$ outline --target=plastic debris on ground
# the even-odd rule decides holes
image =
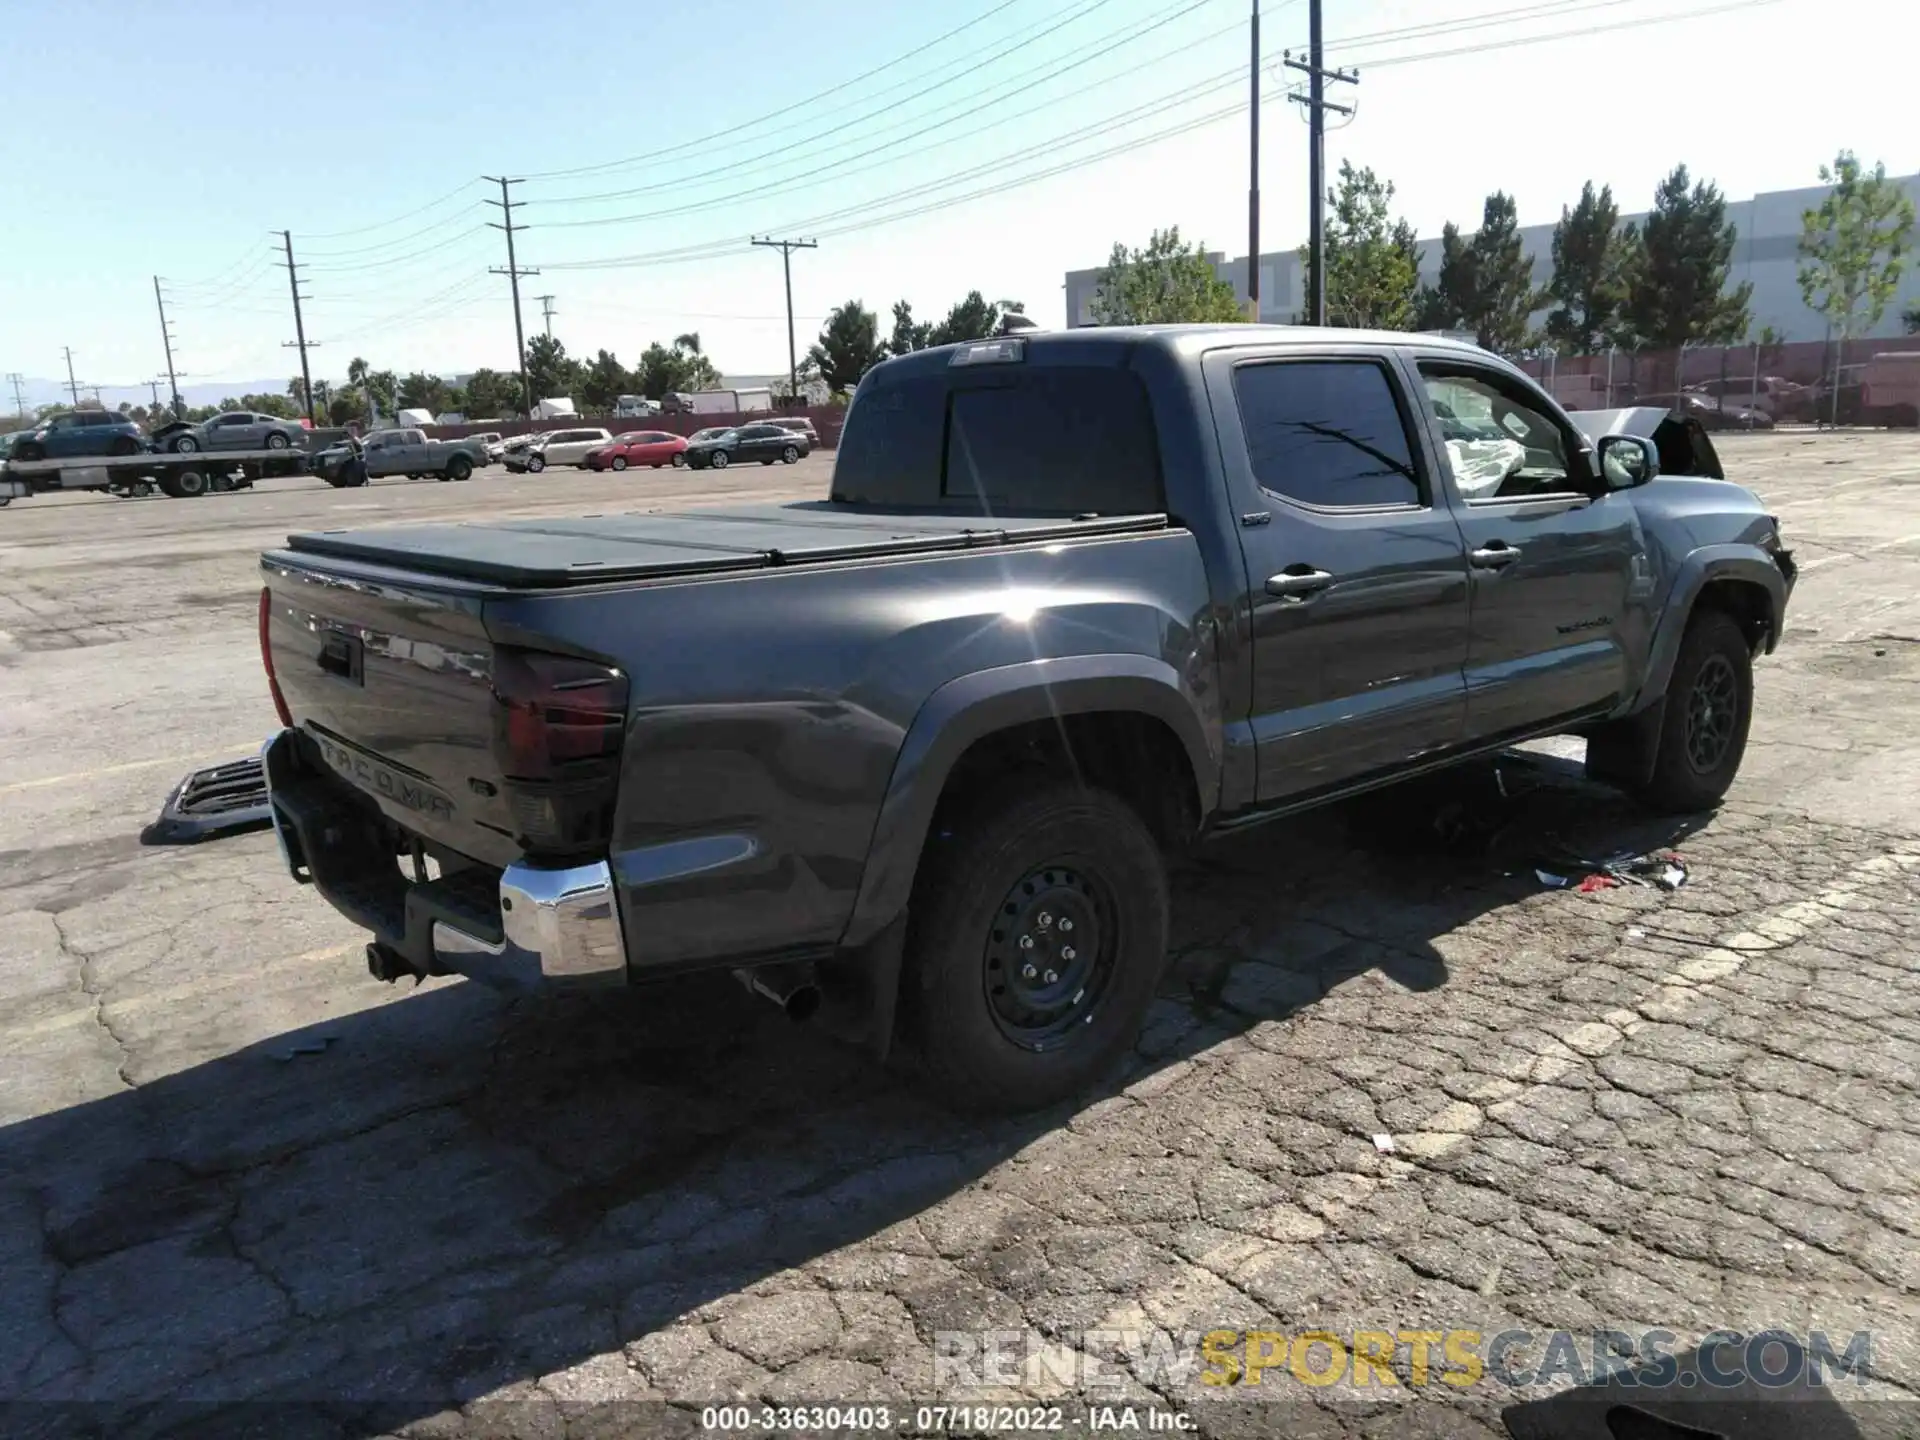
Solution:
[[[1377,1151],[1383,1154],[1393,1154],[1395,1148],[1392,1135],[1382,1133],[1372,1135],[1373,1143]]]
[[[1686,863],[1680,855],[1668,851],[1644,854],[1625,853],[1599,861],[1578,859],[1556,863],[1556,870],[1536,866],[1535,875],[1546,888],[1571,888],[1582,894],[1629,886],[1675,891],[1686,883],[1689,873]]]

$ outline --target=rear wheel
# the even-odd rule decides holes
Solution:
[[[1691,616],[1670,678],[1651,779],[1639,791],[1639,798],[1658,811],[1683,813],[1710,809],[1721,801],[1738,773],[1750,725],[1752,702],[1751,650],[1739,623],[1721,610],[1702,610]]]
[[[902,998],[909,1036],[935,1094],[962,1108],[1000,1112],[1030,1110],[1065,1100],[1102,1077],[1133,1042],[1164,970],[1168,927],[1168,881],[1158,845],[1136,812],[1111,793],[1072,786],[1023,783],[1000,787],[948,827],[927,853],[914,899]]]
[[[687,468],[688,463],[684,452],[679,452],[674,455],[671,462],[674,468]]]
[[[610,462],[610,468],[616,472],[628,469],[628,460],[623,456],[616,456]]]
[[[111,454],[118,456],[125,456],[139,453],[140,446],[132,437],[122,436],[115,439],[111,448]]]
[[[206,473],[197,469],[187,468],[174,474],[174,489],[171,493],[178,498],[197,498],[206,494],[212,486]]]
[[[457,482],[468,480],[473,472],[472,462],[465,455],[456,455],[450,459],[445,472],[447,479]]]

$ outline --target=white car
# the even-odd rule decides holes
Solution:
[[[524,462],[526,471],[537,473],[553,465],[583,465],[586,454],[607,444],[613,438],[605,428],[553,430],[539,438],[530,446]]]

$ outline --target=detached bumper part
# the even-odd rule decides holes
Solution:
[[[421,884],[406,879],[376,810],[346,783],[301,762],[298,732],[282,730],[262,747],[271,816],[289,872],[298,883],[312,884],[334,908],[369,931],[403,968],[422,975],[461,974],[502,989],[595,988],[626,983],[627,969],[624,936],[611,869],[604,861],[555,869],[515,863],[500,871],[475,866]]]

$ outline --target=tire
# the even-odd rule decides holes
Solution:
[[[679,452],[674,455],[671,462],[673,467],[677,469],[684,469],[688,467],[688,462],[684,452]]]
[[[40,445],[28,442],[21,442],[16,445],[12,458],[24,462],[42,461],[46,458],[44,447]]]
[[[547,466],[544,457],[536,455],[528,457],[527,466],[528,473],[542,473]]]
[[[168,448],[175,453],[195,453],[201,448],[198,439],[191,434],[184,433],[174,436],[168,443]]]
[[[1651,779],[1637,793],[1642,802],[1662,813],[1690,813],[1711,809],[1721,801],[1738,773],[1751,721],[1752,699],[1751,651],[1740,625],[1722,610],[1699,610],[1690,618],[1670,677]]]
[[[266,448],[276,450],[284,450],[290,448],[290,440],[283,432],[270,432],[265,441]]]
[[[628,463],[625,457],[616,456],[609,463],[612,470],[618,472],[628,469]]]
[[[731,463],[728,453],[723,450],[716,450],[710,458],[709,463],[714,469],[724,469]]]
[[[444,478],[454,482],[462,482],[470,478],[473,472],[472,462],[464,455],[457,455],[449,459]]]
[[[796,446],[788,445],[783,450],[780,457],[783,463],[790,464],[796,463],[800,457],[800,452]]]
[[[200,470],[188,468],[176,472],[172,477],[173,487],[168,493],[176,498],[198,498],[205,495],[212,488],[208,476]]]
[[[1026,782],[997,787],[930,845],[916,887],[901,998],[907,1037],[931,1092],[950,1105],[985,1113],[1016,1113],[1056,1104],[1084,1090],[1106,1074],[1133,1043],[1164,972],[1169,919],[1168,880],[1158,844],[1134,810],[1106,791]],[[1072,947],[1062,939],[1072,916],[1095,948]],[[1022,988],[1040,1009],[1019,1010],[1015,997]]]
[[[138,443],[130,437],[123,436],[118,438],[113,442],[110,453],[116,456],[125,456],[139,453],[140,447]]]

